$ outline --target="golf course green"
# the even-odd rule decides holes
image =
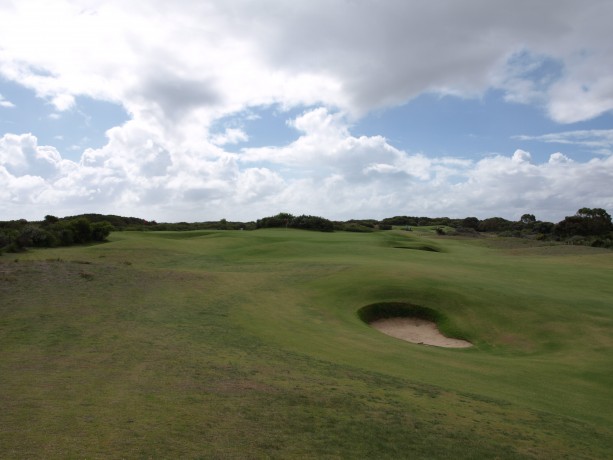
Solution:
[[[325,233],[281,228],[250,231],[114,232],[106,243],[29,251],[0,256],[0,458],[410,458],[414,459],[541,458],[603,459],[613,457],[613,251],[516,238],[440,236],[431,229]],[[378,304],[415,306],[430,315],[445,336],[469,341],[473,346],[457,349],[410,343],[381,333],[359,314],[364,307]]]

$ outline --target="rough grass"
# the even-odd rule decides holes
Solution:
[[[604,458],[612,452],[613,342],[613,252],[519,243],[505,240],[463,240],[414,232],[346,233],[323,234],[272,228],[253,232],[115,233],[107,245],[34,251],[0,259],[0,448],[3,458]],[[358,309],[377,302],[407,302],[440,312],[447,320],[442,328],[447,334],[469,338],[476,346],[470,349],[451,350],[411,345],[378,333],[359,320]],[[440,247],[440,252],[396,250],[390,242],[396,238],[406,245]]]

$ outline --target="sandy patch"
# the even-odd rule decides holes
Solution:
[[[449,338],[441,334],[434,322],[415,318],[388,318],[374,321],[369,325],[390,336],[414,343],[451,348],[467,348],[473,346],[470,342],[459,339]]]

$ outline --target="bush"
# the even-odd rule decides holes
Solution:
[[[102,222],[97,222],[91,225],[91,236],[92,240],[101,242],[106,240],[109,235],[115,228],[109,222],[105,221],[100,221]]]
[[[328,232],[332,232],[334,229],[334,225],[330,220],[317,216],[303,215],[296,217],[287,213],[280,213],[275,216],[267,217],[258,220],[256,223],[256,228],[270,228],[287,227]]]
[[[351,232],[364,233],[369,233],[374,231],[372,228],[368,227],[358,224],[354,223],[349,223],[351,224],[342,224],[339,229],[343,231]]]
[[[86,243],[92,241],[92,228],[90,222],[85,217],[81,217],[74,220],[70,221],[70,228],[72,229],[74,241],[76,243]]]

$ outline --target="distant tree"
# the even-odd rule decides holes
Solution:
[[[580,208],[574,216],[568,216],[562,221],[555,226],[555,233],[560,236],[564,237],[579,236],[599,236],[607,234],[613,230],[613,226],[610,215],[603,208]]]
[[[520,219],[520,222],[524,224],[531,224],[536,222],[536,218],[534,214],[523,214]]]
[[[43,223],[45,225],[51,225],[57,223],[60,219],[57,217],[50,215],[46,215]]]
[[[492,218],[485,219],[480,222],[478,230],[481,232],[499,232],[512,230],[514,226],[514,223],[503,218],[499,217],[494,217]]]
[[[256,221],[257,228],[265,228],[284,227],[288,227],[294,218],[293,214],[285,213],[279,213],[277,215],[260,219]]]
[[[538,233],[545,235],[553,233],[555,227],[555,223],[538,221],[534,223],[532,230],[533,232]]]
[[[476,230],[479,228],[480,220],[476,217],[467,217],[461,221],[461,226],[465,228],[470,228]]]
[[[445,217],[438,217],[436,218],[420,218],[420,225],[427,225],[434,226],[432,225],[445,226],[449,226],[452,222],[451,218]],[[426,219],[428,219],[428,221],[426,224]]]
[[[258,220],[256,224],[258,228],[288,227],[312,230],[327,231],[334,231],[334,224],[327,219],[317,216],[303,215],[296,217],[288,213],[280,213],[274,216],[266,217]]]
[[[404,216],[394,216],[396,217],[383,218],[380,222],[384,224],[392,225],[405,226],[417,226],[420,219],[416,217]]]
[[[605,209],[599,208],[590,208],[584,207],[577,211],[576,215],[580,217],[594,219],[601,219],[606,222],[611,223],[611,217]]]
[[[332,232],[334,229],[334,224],[329,220],[318,216],[302,215],[292,219],[289,225],[293,228],[298,228],[310,230],[315,230],[327,232]]]
[[[612,218],[607,212],[607,211],[601,208],[582,208],[577,211],[577,216],[581,217],[585,221],[590,235],[603,235],[613,230]]]

